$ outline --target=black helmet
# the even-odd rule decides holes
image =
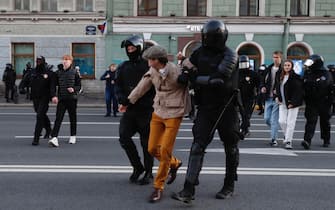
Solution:
[[[6,65],[6,69],[13,69],[13,65],[11,63],[7,63]]]
[[[327,65],[327,68],[330,70],[335,70],[335,65],[333,64],[329,64],[331,65]]]
[[[311,55],[304,63],[304,67],[305,65],[308,69],[313,70],[323,70],[324,68],[324,61],[323,57],[317,54],[315,54]]]
[[[263,65],[259,66],[258,71],[260,72],[265,71],[267,67],[266,64],[261,64]]]
[[[245,55],[241,55],[240,57],[239,55],[239,69],[250,69],[249,57]]]
[[[121,42],[121,48],[125,48],[126,53],[130,60],[134,60],[138,59],[141,55],[142,52],[144,48],[144,40],[138,35],[135,35],[131,36]],[[138,49],[134,52],[129,53],[127,49],[127,47],[130,45],[134,46]]]
[[[202,45],[205,47],[222,50],[225,48],[225,44],[228,36],[228,31],[225,24],[221,21],[217,20],[211,20],[204,24],[204,25],[201,32],[202,38]]]

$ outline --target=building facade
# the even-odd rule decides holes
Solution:
[[[80,67],[81,74],[83,78],[84,91],[89,92],[96,92],[95,83],[96,74],[100,74],[105,68],[105,39],[103,33],[96,27],[103,24],[106,18],[106,0],[0,0],[0,75],[2,76],[6,63],[12,63],[19,79],[28,61],[34,66],[36,57],[41,55],[46,58],[47,63],[54,65],[56,70],[57,64],[61,63],[61,57],[65,54],[69,54],[73,55],[75,65]]]
[[[264,63],[269,65],[272,61],[272,51],[281,50],[289,58],[300,62],[313,53],[318,53],[324,57],[326,63],[335,63],[335,2],[331,0],[207,0],[171,0],[167,1],[159,0],[113,0],[108,3],[110,25],[108,35],[106,39],[107,48],[112,50],[106,51],[106,58],[118,62],[125,58],[124,52],[120,47],[121,40],[132,34],[141,34],[150,43],[163,45],[168,51],[172,61],[176,52],[181,51],[187,56],[199,45],[201,38],[200,34],[202,25],[210,19],[220,19],[226,23],[229,33],[227,45],[235,50],[240,54],[248,55],[251,59],[255,68]]]

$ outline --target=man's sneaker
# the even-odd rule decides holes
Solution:
[[[227,199],[233,196],[233,192],[234,192],[233,188],[230,187],[226,188],[228,187],[223,187],[216,195],[216,199]]]
[[[48,141],[48,144],[53,147],[59,147],[58,141],[57,137],[53,137],[52,139]]]
[[[69,143],[70,144],[75,144],[76,142],[76,136],[70,136]]]
[[[272,141],[270,143],[271,146],[274,147],[278,146],[278,142],[276,140],[272,139]]]
[[[285,148],[288,149],[292,149],[292,143],[290,142],[286,142],[285,144]]]
[[[310,148],[310,143],[309,142],[304,140],[304,141],[301,142],[301,145],[305,148],[303,149],[309,150]]]
[[[185,203],[190,204],[193,199],[194,201],[194,194],[191,194],[193,193],[186,191],[188,190],[183,189],[183,190],[177,193],[173,193],[171,196],[172,199],[180,201]]]

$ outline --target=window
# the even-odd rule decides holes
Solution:
[[[158,12],[158,5],[157,0],[138,0],[138,16],[157,16]]]
[[[57,0],[42,0],[41,3],[41,9],[42,11],[53,12],[57,11]]]
[[[303,74],[303,64],[305,60],[309,57],[309,51],[306,47],[301,44],[295,44],[288,48],[287,53],[287,59],[288,59],[292,60],[294,64],[294,68],[295,72],[296,73],[302,76]]]
[[[29,11],[30,9],[30,0],[15,0],[15,4],[14,7],[15,5],[15,10],[25,10]]]
[[[258,16],[259,14],[259,0],[240,0],[239,9],[239,15],[242,16]]]
[[[308,16],[309,14],[309,0],[291,0],[291,10],[290,15],[293,16]]]
[[[93,0],[77,0],[76,3],[76,11],[92,12],[93,10]]]
[[[253,70],[257,70],[258,68],[261,64],[261,55],[260,51],[255,45],[251,44],[245,44],[247,45],[243,45],[238,51],[238,55],[247,55],[249,57],[250,63],[250,68]]]
[[[81,75],[83,78],[87,78],[94,79],[95,73],[95,44],[93,43],[73,43],[72,46],[72,55],[74,58],[74,65],[80,67],[80,71]]]
[[[34,62],[34,44],[32,43],[12,43],[12,59],[14,68],[16,71],[17,75],[22,75],[23,71],[23,70],[26,66],[26,65],[29,61],[32,65]]]
[[[207,2],[207,0],[188,0],[187,3],[187,16],[206,16]]]

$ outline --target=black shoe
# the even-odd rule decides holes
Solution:
[[[111,114],[105,114],[104,117],[111,117]]]
[[[222,191],[220,191],[216,194],[216,198],[219,199],[225,199],[229,198],[233,196],[234,187],[225,187],[225,186],[220,190]]]
[[[47,130],[44,136],[44,139],[47,139],[51,138],[51,128]]]
[[[194,194],[190,192],[186,191],[188,190],[183,189],[183,190],[177,193],[173,193],[171,196],[171,198],[176,200],[181,201],[185,203],[190,204],[193,199],[194,201]]]
[[[178,169],[182,166],[182,163],[181,160],[176,168],[170,168],[168,181],[167,182],[168,185],[173,183],[175,181],[177,174]]]
[[[328,140],[324,140],[324,142],[322,146],[328,148],[330,144],[330,141]]]
[[[35,146],[39,145],[39,140],[35,139],[32,141],[32,145]]]
[[[304,148],[305,150],[309,150],[310,148],[310,143],[309,142],[304,140],[304,141],[301,142],[301,144]]]
[[[258,114],[258,115],[262,115],[264,112],[264,110],[261,110]]]
[[[145,173],[143,177],[139,180],[138,180],[137,184],[142,185],[147,185],[151,183],[153,179],[153,177],[152,173]]]
[[[133,172],[129,178],[130,182],[132,183],[136,183],[139,177],[144,171],[144,169],[142,168],[138,169],[134,168],[133,171]]]
[[[149,202],[152,203],[160,201],[162,197],[163,192],[161,191],[163,190],[157,189],[155,188],[154,192],[152,193],[149,199]]]
[[[117,117],[117,113],[113,113],[113,117]]]

